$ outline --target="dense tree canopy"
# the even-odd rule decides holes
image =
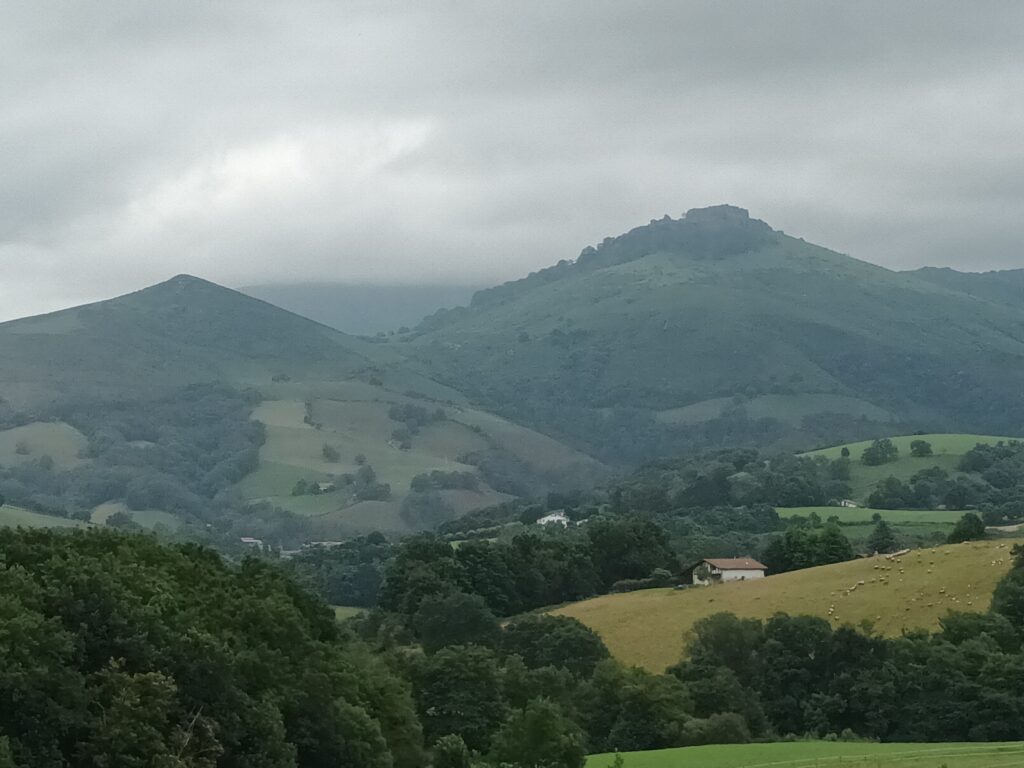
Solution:
[[[266,768],[421,765],[420,733],[407,686],[374,657],[340,635],[331,613],[270,565],[251,560],[234,569],[210,551],[192,545],[167,547],[148,537],[103,531],[65,534],[0,530],[0,623],[0,733],[7,738],[16,764],[37,768],[96,765]]]

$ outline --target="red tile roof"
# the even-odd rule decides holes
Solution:
[[[704,562],[720,570],[767,570],[767,567],[761,563],[751,558],[721,558],[717,559],[705,559]]]

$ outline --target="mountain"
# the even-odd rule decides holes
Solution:
[[[143,525],[210,524],[240,535],[331,538],[376,530],[401,534],[519,495],[530,495],[566,485],[591,484],[606,471],[598,462],[556,440],[469,405],[464,395],[421,374],[393,343],[350,336],[267,303],[184,274],[149,288],[112,300],[0,325],[0,495],[19,507],[99,522],[124,511]],[[300,531],[288,519],[271,524],[246,520],[244,503],[262,502],[306,518]],[[230,527],[217,511],[231,505]],[[242,506],[223,495],[229,490],[243,500]]]
[[[1024,305],[1024,269],[996,271],[980,273],[961,272],[948,268],[924,267],[910,274],[945,288],[971,295],[979,299],[1008,305],[1019,308]]]
[[[579,257],[475,295],[469,307],[436,313],[401,340],[430,376],[460,390],[476,402],[612,461],[638,461],[695,447],[746,444],[809,448],[835,441],[918,430],[1024,434],[1024,307],[992,296],[997,292],[983,279],[936,280],[932,274],[894,272],[791,237],[733,206],[691,210],[679,219],[665,217],[583,250]]]
[[[467,305],[478,288],[460,285],[401,285],[322,283],[303,283],[299,284],[270,284],[245,287],[240,290],[248,295],[271,303],[350,334],[369,335],[417,325],[423,318],[439,309]]]
[[[347,376],[374,364],[369,345],[309,320],[197,278],[181,275],[161,284],[115,299],[42,316],[0,324],[0,392],[7,401],[26,408],[60,397],[110,396],[162,391],[192,383],[214,381],[253,385],[279,374],[332,378]]]

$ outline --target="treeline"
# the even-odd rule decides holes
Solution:
[[[439,473],[417,477],[401,511],[411,521],[437,524],[437,537],[416,538],[395,546],[383,543],[383,538],[359,539],[333,549],[300,554],[290,567],[330,602],[342,605],[371,606],[366,585],[400,581],[404,586],[391,591],[415,594],[417,582],[440,582],[483,598],[498,616],[612,591],[675,584],[683,567],[705,557],[760,556],[774,573],[847,560],[856,554],[839,527],[813,520],[782,521],[769,502],[783,497],[819,500],[844,487],[834,479],[832,462],[788,457],[769,460],[750,450],[715,454],[647,467],[610,488],[592,492],[549,493],[543,501],[512,501],[450,520],[451,511],[437,489],[461,485],[463,476]],[[539,518],[556,511],[565,513],[571,525],[535,526]],[[895,548],[894,536],[885,549]]]
[[[539,615],[516,618],[502,628],[483,598],[446,587],[424,595],[404,613],[372,612],[339,628],[330,612],[271,563],[252,559],[231,567],[212,551],[193,545],[165,546],[150,537],[110,532],[0,531],[0,581],[5,631],[0,638],[0,765],[4,768],[85,768],[98,765],[157,766],[172,768],[324,768],[341,765],[357,768],[582,768],[588,752],[747,740],[749,734],[736,714],[697,716],[694,695],[680,679],[620,667],[593,632],[572,619]]]
[[[639,518],[591,520],[577,536],[564,531],[561,535],[528,532],[515,536],[510,542],[466,541],[456,548],[428,534],[403,541],[387,565],[378,604],[386,610],[407,615],[415,613],[424,597],[461,591],[480,597],[495,615],[508,616],[541,607],[582,598],[609,591],[618,581],[648,578],[658,569],[674,571],[679,568],[664,531],[652,522]]]
[[[750,740],[741,718],[732,714],[697,717],[690,689],[676,678],[623,667],[611,659],[600,637],[574,619],[545,615],[522,616],[501,627],[480,598],[453,593],[425,599],[415,614],[407,618],[374,614],[353,621],[358,632],[382,652],[403,654],[414,701],[435,768],[582,768],[587,753]]]
[[[2,530],[0,534],[0,587],[4,596],[0,610],[5,631],[0,634],[0,764],[6,768],[83,768],[95,766],[158,766],[169,768],[308,768],[342,765],[371,768],[419,768],[426,763],[420,726],[408,683],[353,639],[340,634],[332,613],[270,564],[252,561],[231,568],[215,552],[192,545],[162,546],[150,537],[99,531],[71,533]]]

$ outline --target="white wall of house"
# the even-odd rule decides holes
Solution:
[[[765,577],[764,571],[752,569],[750,570],[729,570],[722,572],[721,580],[723,582],[758,579]]]
[[[693,584],[699,586],[705,586],[717,583],[758,579],[764,578],[765,574],[764,571],[752,569],[748,570],[728,570],[721,572],[716,569],[712,569],[707,579],[702,579],[695,571],[692,576]]]

